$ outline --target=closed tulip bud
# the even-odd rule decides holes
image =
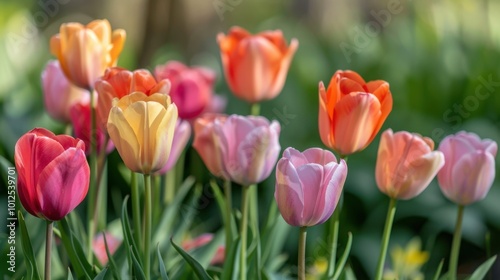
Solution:
[[[483,199],[487,194],[493,183],[495,176],[495,157],[497,153],[497,143],[489,139],[482,140],[475,134],[462,131],[454,135],[447,136],[440,144],[439,149],[444,155],[446,161],[444,166],[438,174],[438,180],[441,190],[447,198],[460,205],[464,206]]]
[[[170,95],[173,103],[178,107],[179,118],[184,119],[193,119],[201,115],[211,104],[213,96],[213,89],[216,77],[215,72],[210,69],[201,67],[188,67],[180,62],[176,61],[172,61],[162,65],[155,67],[155,75],[158,80],[163,79],[168,79],[171,83]]]
[[[337,161],[336,157],[329,151],[317,148],[311,148],[306,150],[302,153],[292,148],[287,148],[284,152],[282,157],[278,162],[276,169],[276,181],[275,198],[279,209],[285,221],[290,225],[300,227],[317,225],[323,223],[331,216],[335,209],[341,195],[348,171],[346,163],[344,160]]]
[[[93,239],[92,244],[92,248],[94,253],[100,264],[104,266],[108,263],[108,256],[106,250],[106,245],[107,245],[110,255],[113,255],[119,247],[123,241],[118,238],[107,232],[103,233],[100,233]]]
[[[275,98],[281,91],[284,85],[288,71],[290,65],[294,54],[298,47],[298,40],[292,39],[288,47],[281,30],[267,31],[254,35],[239,27],[230,28],[229,35],[219,34],[217,38],[221,53],[222,64],[227,82],[233,94],[239,98],[251,103],[256,103],[261,101]]]
[[[189,122],[182,120],[178,119],[174,133],[171,151],[167,162],[163,168],[156,173],[159,174],[164,174],[173,168],[177,162],[181,154],[184,150],[191,135],[191,126]]]
[[[197,151],[212,174],[245,186],[261,182],[270,175],[278,157],[280,149],[279,141],[280,125],[277,121],[269,122],[265,117],[231,115],[231,116],[209,114],[197,119],[194,126],[195,136],[193,146]]]
[[[132,171],[145,174],[150,174],[158,171],[166,165],[171,151],[172,142],[177,118],[177,109],[168,96],[160,93],[156,93],[149,96],[141,92],[136,92],[119,99],[115,99],[114,104],[110,112],[107,126],[109,135],[126,166]]]
[[[121,99],[121,98],[134,92],[142,92],[148,96],[157,93],[168,94],[170,89],[170,82],[167,80],[163,80],[157,81],[148,70],[142,69],[136,70],[132,72],[122,68],[117,67],[113,67],[107,69],[103,77],[98,80],[95,85],[99,101],[97,105],[96,111],[98,123],[104,128],[106,128],[108,120],[109,113],[111,109],[113,99],[116,98]]]
[[[345,156],[362,150],[370,144],[377,134],[392,109],[393,102],[391,93],[387,82],[380,80],[373,81],[366,83],[363,78],[353,71],[343,71],[339,70],[333,76],[327,90],[321,81],[319,85],[319,129],[322,142],[327,146]]]
[[[405,200],[413,198],[422,192],[428,185],[445,163],[445,159],[443,153],[439,151],[433,151],[434,147],[433,141],[429,138],[403,131],[394,133],[389,129],[384,131],[381,137],[376,164],[376,180],[379,190],[392,198]]]
[[[94,20],[85,26],[79,23],[66,23],[61,25],[59,34],[52,36],[50,44],[51,52],[57,57],[66,76],[72,83],[82,88],[89,89],[93,88],[96,80],[103,75],[105,71],[108,67],[115,66],[119,55],[122,51],[126,35],[125,30],[119,29],[112,31],[109,21],[105,20]]]
[[[41,77],[45,108],[50,117],[61,122],[66,123],[70,123],[70,109],[72,105],[80,101],[88,100],[90,99],[90,95],[88,91],[75,86],[68,81],[63,72],[58,61],[52,59],[46,66],[42,73]]]
[[[86,100],[75,104],[71,107],[71,122],[73,127],[74,135],[78,138],[83,140],[85,144],[85,151],[88,156],[90,154],[91,142],[91,110],[90,101]],[[101,150],[105,148],[107,153],[110,153],[114,148],[112,141],[107,140],[106,133],[108,132],[99,126],[95,128],[94,138],[96,147],[97,154],[101,152]]]
[[[18,184],[17,188],[20,201],[28,213],[37,217],[51,221],[56,221],[62,219],[82,202],[88,192],[90,177],[90,169],[85,156],[85,145],[83,141],[67,135],[55,135],[51,132],[42,128],[35,128],[22,136],[17,142],[15,148],[15,162],[18,173]]]

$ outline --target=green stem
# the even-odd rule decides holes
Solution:
[[[452,247],[451,252],[449,264],[449,280],[453,280],[457,279],[457,269],[458,259],[460,248],[461,238],[461,234],[462,222],[463,218],[464,206],[462,205],[458,205],[458,210],[456,224],[452,243]]]
[[[140,194],[139,185],[137,181],[137,175],[135,172],[131,171],[131,184],[132,192],[131,190],[132,202],[133,220],[134,230],[133,232],[135,241],[137,245],[140,248],[142,248],[141,225],[141,221],[140,202]]]
[[[170,204],[173,200],[175,195],[176,175],[176,168],[174,167],[163,176],[165,176],[164,185],[164,204],[166,205]]]
[[[381,249],[377,266],[376,277],[377,280],[381,280],[383,275],[383,270],[386,256],[390,237],[392,226],[396,210],[396,205],[397,201],[395,198],[391,198],[389,205],[386,221],[383,234],[382,241]]]
[[[146,279],[150,280],[150,250],[151,234],[152,204],[151,199],[152,201],[151,194],[151,175],[147,174],[144,174],[145,194],[145,217],[144,240],[144,258],[145,262],[144,263],[145,267],[144,267]]]
[[[51,252],[52,248],[53,222],[51,221],[47,221],[46,228],[46,243],[45,260],[45,264],[44,279],[46,280],[50,280],[51,278]]]
[[[242,215],[240,231],[241,240],[240,263],[240,280],[247,280],[246,269],[246,258],[247,240],[248,218],[248,194],[249,186],[243,186],[242,191]]]
[[[260,104],[258,103],[253,103],[251,106],[251,115],[255,116],[259,116],[260,112]]]
[[[225,243],[226,247],[224,248],[230,248],[230,244],[232,243],[232,235],[231,224],[232,202],[232,192],[231,194],[232,188],[231,190],[232,185],[230,180],[226,180],[224,183],[224,191],[226,203],[225,220],[226,220],[225,229],[225,235],[226,239]]]
[[[298,258],[298,279],[300,280],[304,280],[306,279],[305,268],[305,253],[306,245],[307,227],[300,227],[299,237]]]
[[[338,239],[339,225],[340,221],[339,221],[341,209],[341,205],[338,205],[333,214],[333,216],[330,220],[330,226],[331,230],[329,242],[330,254],[330,259],[328,263],[327,275],[328,280],[332,278],[335,272],[336,255]]]
[[[91,113],[90,122],[91,122],[89,139],[90,141],[90,181],[88,197],[89,197],[89,202],[87,215],[88,219],[88,241],[87,245],[88,249],[87,254],[88,259],[91,264],[93,263],[92,241],[94,237],[96,228],[96,224],[94,218],[94,211],[96,207],[97,182],[98,172],[97,160],[96,137],[96,123],[95,108],[92,106],[95,102],[95,98],[91,88],[90,91],[90,109]]]

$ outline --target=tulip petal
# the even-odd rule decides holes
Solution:
[[[289,68],[292,61],[294,55],[297,50],[299,45],[298,40],[292,39],[288,48],[284,54],[281,61],[278,72],[274,78],[274,83],[270,90],[269,95],[266,99],[273,99],[279,94],[285,83]],[[281,47],[278,45],[279,48],[283,48]]]
[[[442,169],[438,174],[438,179],[441,186],[445,188],[450,189],[457,187],[457,186],[448,185],[453,182],[453,170],[459,160],[464,156],[470,153],[474,153],[476,151],[473,145],[470,144],[467,140],[462,137],[451,136],[446,138],[442,140],[439,146],[439,150],[445,155],[446,161]]]
[[[37,187],[37,194],[42,213],[44,217],[53,221],[60,220],[82,202],[86,195],[89,187],[90,169],[84,153],[81,149],[71,148],[62,153],[56,158],[48,164],[40,175]]]
[[[366,83],[364,79],[356,72],[350,70],[346,70],[344,71],[340,70],[335,73],[341,74],[340,75],[344,78],[346,78],[352,80],[361,85],[365,85]]]
[[[70,79],[78,86],[84,88],[93,87],[96,80],[101,76],[105,69],[106,65],[102,58],[105,52],[97,37],[92,31],[85,29],[79,31],[70,38],[69,45],[71,46],[66,52],[65,56],[67,60],[66,63],[73,66],[70,69]]]
[[[318,125],[321,139],[324,144],[329,147],[333,147],[335,143],[335,139],[333,137],[331,121],[331,116],[333,116],[333,110],[330,111],[327,106],[327,98],[325,88],[323,82],[319,82],[319,110]]]
[[[323,166],[329,163],[333,162],[337,163],[337,160],[335,156],[332,152],[318,148],[310,148],[301,153],[306,159],[308,163],[315,163],[319,164]]]
[[[317,200],[315,203],[314,215],[316,218],[315,224],[319,224],[323,223],[330,218],[338,204],[347,175],[347,165],[343,159],[340,163],[332,162],[324,165],[323,175],[320,192],[317,195]]]
[[[111,33],[111,26],[108,20],[104,19],[105,20],[96,20],[92,21],[86,25],[86,29],[87,28],[93,31],[96,36],[101,43],[103,48],[107,48],[111,42],[110,43]]]
[[[153,151],[152,172],[158,171],[161,169],[167,164],[168,160],[171,155],[172,151],[172,144],[174,137],[178,113],[177,108],[174,104],[170,104],[167,108],[162,110],[161,114],[158,114],[155,121],[151,124],[150,129],[150,133],[156,133],[154,142],[156,146],[155,146]],[[155,102],[147,102],[150,103],[157,103]]]
[[[306,152],[302,153],[301,152],[291,147],[288,147],[283,153],[283,157],[288,159],[292,165],[296,168],[309,163],[310,162],[306,156],[305,153]]]
[[[486,195],[491,187],[495,176],[495,161],[493,156],[489,153],[478,151],[478,152],[466,154],[457,161],[452,171],[452,184],[451,188],[442,188],[445,195],[451,200],[461,205],[467,205],[476,201],[483,199]]]
[[[299,226],[303,225],[302,215],[304,207],[304,195],[302,186],[296,170],[290,162],[287,159],[283,158],[278,161],[276,172],[276,183],[275,196],[280,212],[287,223],[294,226]]]
[[[126,40],[126,34],[125,30],[121,29],[117,29],[113,31],[111,40],[112,44],[112,47],[109,54],[110,58],[109,65],[111,66],[115,66],[120,53],[122,52],[125,40]]]

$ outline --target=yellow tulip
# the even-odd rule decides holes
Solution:
[[[164,94],[158,93],[148,96],[144,93],[140,92],[135,92],[120,99],[115,98],[108,119],[107,127],[109,135],[126,166],[132,171],[145,174],[150,174],[160,170],[166,163],[169,157],[175,128],[178,115],[177,107],[171,101],[169,96]]]
[[[79,23],[72,22],[61,25],[59,34],[52,36],[50,44],[51,52],[57,57],[66,76],[72,83],[82,88],[89,89],[94,87],[94,82],[102,75],[108,67],[115,66],[119,55],[122,51],[126,36],[125,30],[121,29],[112,30],[108,20],[94,20],[85,26]]]

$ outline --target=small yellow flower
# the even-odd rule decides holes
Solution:
[[[321,257],[316,260],[315,261],[312,267],[309,267],[307,276],[306,277],[307,280],[314,280],[321,279],[324,274],[326,273],[328,266],[328,262],[326,258]]]
[[[391,250],[391,258],[393,266],[393,269],[385,272],[384,275],[384,279],[388,280],[391,279],[400,279],[423,280],[424,278],[423,274],[420,272],[420,268],[428,261],[429,257],[429,253],[421,250],[421,242],[419,238],[413,238],[406,246],[406,248],[402,248],[401,246],[397,246]]]

